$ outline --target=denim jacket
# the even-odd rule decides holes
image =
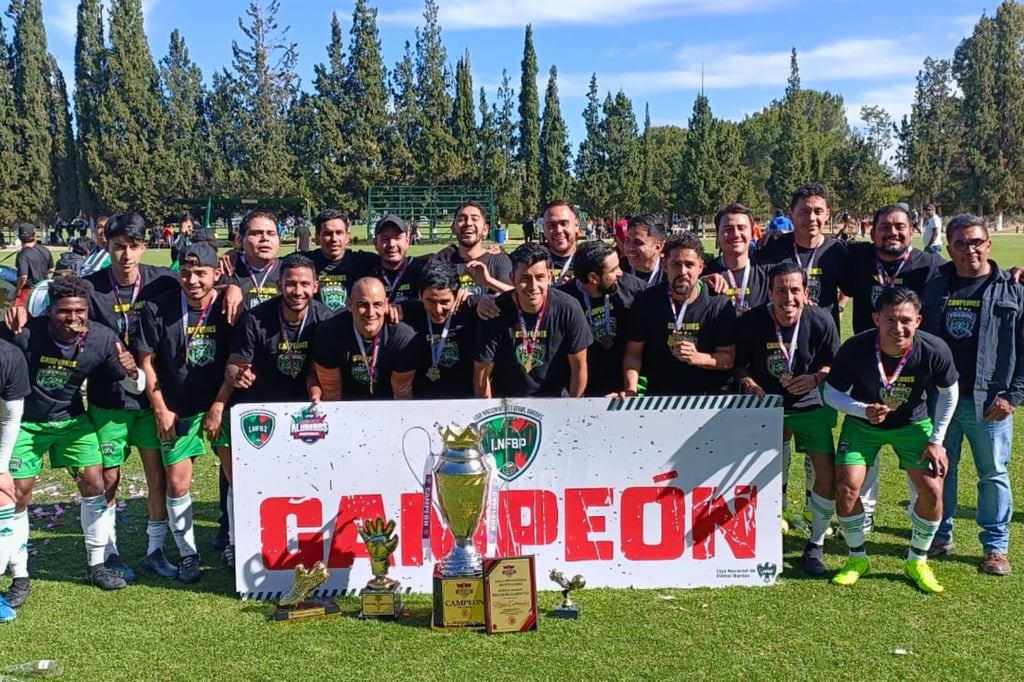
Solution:
[[[978,352],[976,378],[972,396],[961,396],[974,401],[976,419],[982,422],[985,413],[995,399],[1002,394],[1014,406],[1019,406],[1024,398],[1024,287],[1013,282],[1008,273],[1000,269],[994,261],[989,261],[995,271],[993,279],[985,285],[982,295],[978,333]],[[937,276],[926,283],[922,295],[922,329],[941,336],[945,308],[949,297],[949,283],[955,272],[955,265],[950,262],[940,267]]]

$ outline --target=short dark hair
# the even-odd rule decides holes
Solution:
[[[307,268],[311,270],[316,277],[316,268],[313,261],[301,253],[296,252],[288,255],[281,260],[278,267],[278,277],[279,281],[283,281],[288,270],[303,268]]]
[[[178,222],[181,223],[185,222],[189,222],[196,223],[195,219],[190,212],[186,212],[181,215]]]
[[[615,249],[603,241],[597,240],[583,242],[577,247],[573,261],[573,271],[578,280],[585,282],[588,275],[592,273],[600,275],[604,267],[604,262],[607,257],[615,253]]]
[[[509,256],[513,267],[513,271],[520,265],[524,265],[528,268],[540,262],[545,262],[551,269],[552,263],[550,254],[547,248],[538,244],[532,243],[525,243],[516,248]]]
[[[568,208],[575,213],[575,210],[571,203],[566,200],[554,200],[549,202],[542,208],[542,214],[546,213],[550,210],[554,208],[560,207],[564,207]]]
[[[244,238],[251,226],[252,222],[256,219],[263,218],[272,221],[276,227],[279,222],[277,217],[272,211],[264,209],[255,209],[246,214],[240,223],[238,229],[240,236]]]
[[[976,226],[983,229],[987,239],[989,234],[983,218],[972,214],[958,214],[952,218],[947,222],[945,232],[946,232],[947,242],[952,243],[954,234]]]
[[[876,210],[873,215],[872,222],[872,228],[877,227],[879,220],[886,215],[897,212],[902,213],[906,216],[909,222],[911,218],[909,211],[904,207],[897,204],[891,204],[882,207]]]
[[[648,235],[660,241],[664,242],[667,236],[667,231],[665,225],[658,220],[656,215],[648,213],[635,215],[630,217],[627,223],[627,229],[639,228],[643,228],[647,230]]]
[[[792,196],[790,204],[790,212],[794,209],[799,200],[814,197],[822,197],[826,202],[826,206],[830,206],[830,198],[827,190],[823,184],[816,182],[811,182],[799,186]]]
[[[674,234],[666,240],[663,250],[665,257],[670,257],[673,252],[679,250],[694,250],[702,260],[704,256],[704,251],[701,241],[696,235],[690,232],[683,232],[678,234]]]
[[[900,286],[885,287],[876,299],[875,306],[875,312],[880,312],[886,307],[894,307],[906,303],[910,303],[916,310],[920,311],[922,303],[919,297],[913,290]]]
[[[774,265],[768,272],[769,286],[770,290],[774,288],[776,278],[783,277],[796,273],[800,273],[804,288],[807,288],[807,274],[804,268],[797,263],[787,260]]]
[[[325,223],[332,220],[340,220],[344,222],[347,232],[350,228],[350,224],[347,216],[342,210],[331,208],[327,208],[318,213],[314,220],[316,234],[319,235]]]
[[[440,289],[447,289],[455,293],[460,288],[460,279],[456,266],[450,263],[438,260],[434,260],[427,264],[422,271],[420,282],[420,294],[431,288]]]
[[[50,284],[48,290],[48,296],[51,304],[55,303],[59,300],[66,298],[81,298],[88,299],[93,291],[93,287],[91,283],[77,275],[72,274],[62,277],[53,279]]]
[[[455,213],[455,218],[464,209],[468,207],[473,207],[480,211],[481,215],[484,217],[485,221],[488,221],[488,214],[486,209],[482,203],[473,199],[465,201],[456,208]]]
[[[70,246],[72,252],[80,255],[87,256],[91,254],[96,249],[96,241],[91,238],[86,236],[82,236],[72,240]]]
[[[145,241],[146,226],[144,218],[137,211],[128,213],[116,214],[108,218],[104,227],[104,232],[108,241],[112,241],[116,237],[126,237],[130,242]]]
[[[717,232],[718,228],[719,230],[721,219],[728,215],[741,214],[747,216],[750,222],[751,229],[756,221],[753,211],[748,207],[741,203],[736,202],[728,205],[719,210],[714,217],[714,224]]]

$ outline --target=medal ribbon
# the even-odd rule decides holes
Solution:
[[[899,265],[895,273],[890,278],[886,273],[881,260],[876,257],[876,267],[880,283],[886,286],[893,286],[894,281],[900,274],[910,259],[912,249],[908,249],[900,260]]]
[[[546,297],[540,309],[531,339],[527,331],[523,310],[520,306],[518,300],[513,297],[517,308],[518,322],[523,338],[523,347],[528,359],[532,359],[535,348],[539,337],[539,333],[546,311],[548,300]]]
[[[372,396],[379,350],[381,331],[376,335],[373,342],[371,359],[367,359],[366,347],[363,338],[353,324],[353,328],[356,339],[359,346],[363,362],[367,370],[369,379],[369,391]]]
[[[183,330],[185,337],[185,343],[186,365],[188,362],[188,354],[193,341],[206,320],[212,307],[212,305],[217,296],[215,289],[202,310],[196,324],[192,334],[188,334],[188,315],[189,309],[184,291],[182,294],[182,308]]]
[[[738,289],[736,280],[731,269],[727,266],[724,268],[726,276],[734,293],[734,301],[738,307],[743,306],[745,301],[748,286],[751,267],[748,262],[743,271],[742,281]]]
[[[790,344],[787,350],[782,333],[782,328],[775,317],[774,312],[771,316],[774,324],[776,338],[781,352],[786,360],[786,368],[788,373],[792,375],[795,358],[795,354],[802,316],[798,318],[794,327]]]
[[[451,321],[454,315],[454,309],[447,317],[440,335],[440,342],[435,344],[433,340],[434,336],[434,327],[429,315],[426,316],[431,344],[431,351],[432,367],[437,368],[439,364],[449,333]]]
[[[130,326],[129,319],[129,315],[136,301],[141,289],[141,273],[137,273],[133,287],[131,298],[129,302],[129,309],[120,313],[122,317],[125,327],[123,339],[127,346],[129,342],[129,332]],[[113,274],[113,270],[111,267],[108,272],[113,294],[115,298],[115,308],[121,308],[123,304],[119,290],[119,285]]]
[[[610,313],[609,296],[604,294],[603,323],[604,337],[610,336]],[[577,281],[577,286],[579,290],[583,295],[588,318],[588,320],[592,320],[592,305],[591,298],[581,283]]]
[[[389,279],[386,271],[382,268],[380,271],[381,276],[385,283],[389,301],[393,301],[394,297],[397,293],[399,285],[409,265],[414,258],[408,256],[399,270],[393,284]]]
[[[262,302],[262,292],[265,284],[276,263],[276,258],[259,270],[249,263],[248,259],[242,254],[241,259],[249,271],[249,276],[253,284],[256,288],[256,297],[257,301]],[[262,273],[262,279],[257,282],[256,277],[254,273]]]
[[[661,266],[661,260],[659,259],[656,263],[654,268],[650,274],[647,279],[647,284],[649,285],[653,284],[656,280],[660,272]],[[631,272],[634,276],[637,272],[636,269],[631,266]]]
[[[804,267],[805,273],[809,276],[810,272],[813,267],[820,245],[818,247],[814,247],[808,260],[806,267]],[[803,268],[796,242],[794,237],[793,245],[794,251],[794,256],[797,263]]]
[[[293,342],[289,337],[287,331],[287,325],[283,314],[284,302],[282,301],[279,308],[279,320],[282,339],[285,346],[285,353],[291,353],[293,345],[299,342],[309,317],[309,308],[305,310],[296,335]]]
[[[575,254],[575,250],[567,259],[558,272],[555,277],[556,280],[560,280],[565,277],[567,272],[571,270],[571,269]]]
[[[674,329],[675,333],[680,333],[682,322],[688,307],[689,301],[684,301],[677,310],[675,302],[672,298],[671,290],[669,287],[668,292],[668,298],[671,309],[674,316]]]
[[[880,379],[887,395],[891,395],[893,386],[901,375],[906,364],[913,346],[913,339],[904,352],[891,376],[887,376],[883,365],[880,346],[880,333],[875,340],[875,352]]]

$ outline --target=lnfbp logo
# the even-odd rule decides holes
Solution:
[[[261,410],[253,410],[242,413],[241,422],[242,432],[247,442],[256,449],[260,449],[268,443],[274,433],[275,425],[275,416],[271,413]]]
[[[292,423],[290,429],[291,436],[295,439],[311,445],[325,438],[329,430],[329,426],[326,420],[326,415],[318,411],[315,406],[304,408],[298,413],[292,415]]]
[[[494,455],[498,476],[505,481],[513,481],[523,474],[536,458],[541,440],[542,431],[539,413],[517,409],[507,410],[500,409],[492,414],[485,413],[477,416],[476,426],[481,430],[481,447],[484,453]]]

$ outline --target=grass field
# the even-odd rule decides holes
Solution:
[[[853,589],[836,588],[823,579],[808,579],[791,568],[806,538],[796,533],[784,537],[785,571],[775,587],[683,590],[583,590],[577,600],[583,607],[579,622],[542,618],[538,633],[493,638],[474,634],[438,635],[426,628],[431,608],[427,596],[413,596],[407,602],[407,616],[397,623],[362,622],[351,616],[359,609],[355,599],[340,600],[346,617],[283,627],[266,621],[271,605],[237,600],[229,574],[210,549],[216,516],[217,474],[214,457],[198,459],[193,493],[198,501],[198,540],[205,553],[203,581],[193,587],[140,575],[140,581],[126,590],[106,594],[84,582],[84,551],[69,477],[45,470],[33,516],[33,594],[15,622],[0,628],[0,666],[38,658],[62,658],[68,680],[320,680],[371,677],[377,679],[718,679],[833,679],[896,680],[941,679],[1021,679],[1018,651],[1024,649],[1024,622],[1022,514],[1014,514],[1010,559],[1018,571],[1006,578],[994,578],[977,573],[980,551],[973,519],[975,500],[973,466],[966,455],[961,469],[960,516],[955,536],[958,555],[934,562],[947,593],[930,596],[918,592],[901,574],[910,529],[905,515],[906,485],[890,454],[885,461],[876,531],[867,537],[873,570]],[[121,485],[127,501],[118,518],[122,554],[131,565],[139,566],[145,549],[146,507],[141,473],[134,457]],[[1003,266],[1024,263],[1024,237],[995,236],[993,255]],[[830,539],[826,546],[828,564],[837,569],[846,551],[841,539]],[[791,505],[801,505],[802,473],[797,465],[791,470]],[[1020,497],[1024,468],[1019,457],[1011,466],[1014,490]],[[560,596],[553,591],[540,594],[541,612],[552,610]],[[165,264],[167,251],[148,253],[149,262]],[[1015,450],[1023,445],[1019,420],[1014,442]]]

